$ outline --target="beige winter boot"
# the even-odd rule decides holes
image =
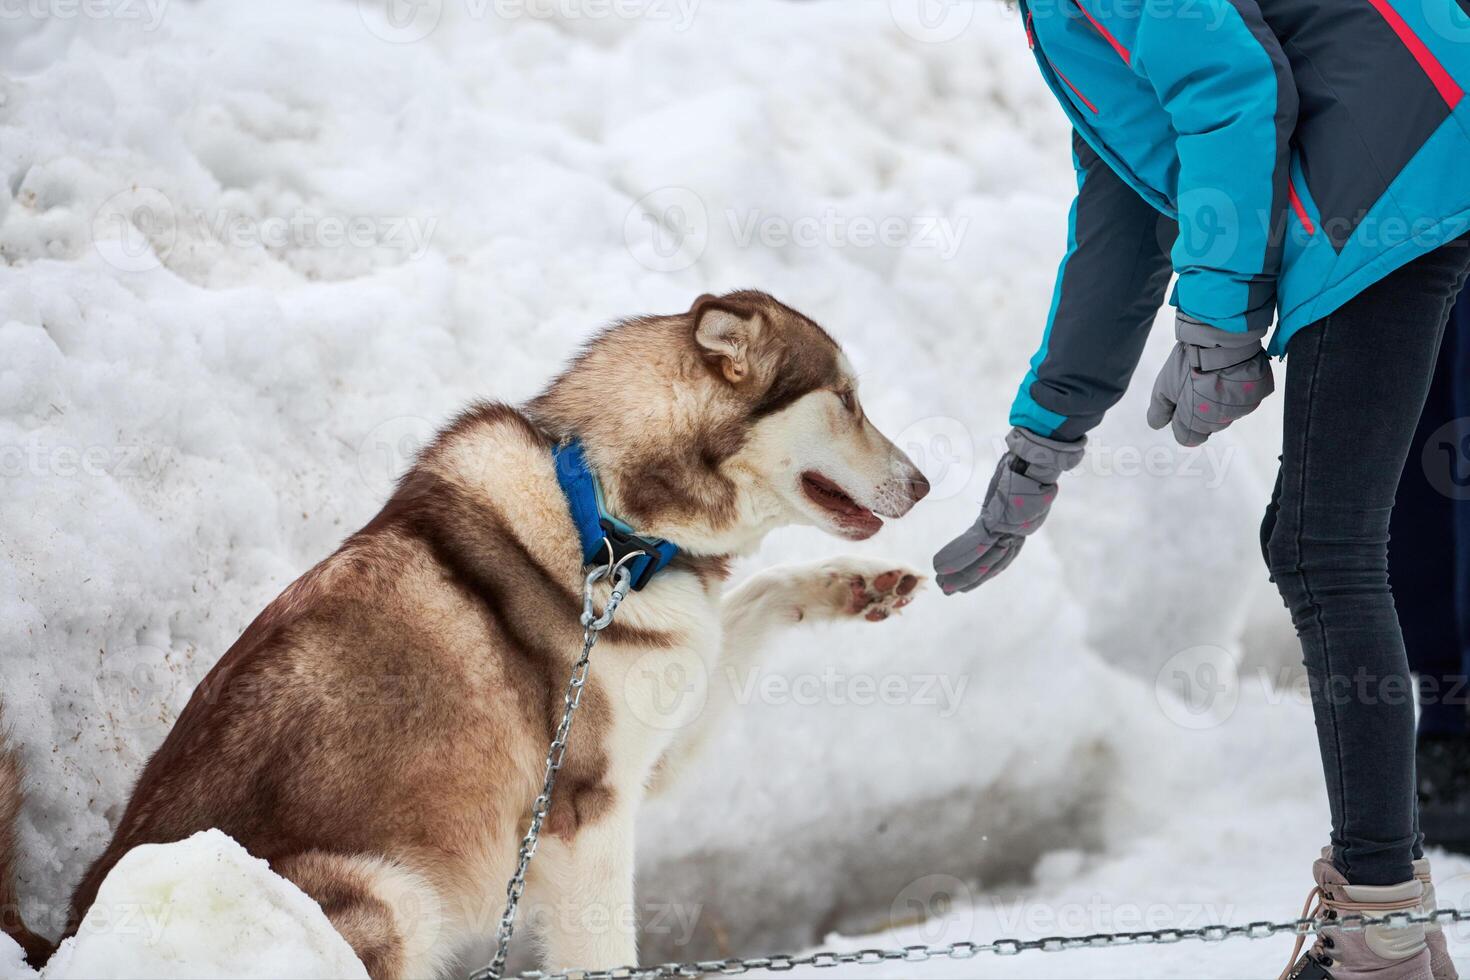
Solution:
[[[1303,915],[1319,919],[1318,940],[1309,951],[1296,960],[1306,937],[1299,937],[1291,957],[1296,961],[1281,974],[1281,980],[1433,980],[1430,955],[1423,924],[1397,928],[1379,925],[1349,932],[1327,924],[1345,915],[1384,916],[1397,912],[1418,912],[1425,888],[1418,878],[1390,886],[1351,886],[1326,856],[1314,863],[1313,874],[1318,885],[1309,896]]]
[[[1441,925],[1437,922],[1425,925],[1427,944],[1430,952],[1433,980],[1459,980],[1457,971],[1449,954]],[[1437,909],[1436,894],[1431,877],[1430,866],[1427,859],[1418,859],[1413,862],[1414,877],[1423,885],[1422,910],[1426,913],[1432,913]]]

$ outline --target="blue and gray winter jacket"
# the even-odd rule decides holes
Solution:
[[[1128,385],[1172,271],[1179,275],[1171,301],[1194,319],[1236,332],[1278,325],[1270,350],[1281,355],[1294,331],[1325,316],[1389,272],[1470,229],[1470,99],[1470,0],[1019,0],[1026,31],[1043,75],[1073,123],[1078,192],[1070,213],[1068,251],[1060,266],[1044,337],[1012,409],[1011,422],[1046,436],[1074,440],[1096,424]]]

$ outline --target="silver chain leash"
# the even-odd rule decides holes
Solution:
[[[785,972],[802,966],[821,969],[843,966],[873,966],[891,962],[919,963],[934,960],[968,960],[985,952],[1008,957],[1025,952],[1055,952],[1136,945],[1164,945],[1187,941],[1218,942],[1236,938],[1263,939],[1283,934],[1306,935],[1315,932],[1323,923],[1309,917],[1285,922],[1260,921],[1242,925],[1211,925],[1202,927],[1097,934],[1072,937],[1047,937],[1034,940],[1001,939],[986,944],[964,941],[938,945],[914,945],[892,948],[871,948],[848,951],[821,951],[798,956],[777,954],[771,956],[672,963],[646,967],[626,966],[606,970],[528,971],[517,975],[513,980],[663,980],[667,978],[695,978],[714,974],[739,975],[758,970]],[[1374,924],[1398,928],[1421,924],[1470,921],[1470,910],[1444,909],[1428,914],[1394,913],[1380,918],[1350,913],[1332,921],[1333,928],[1354,933]]]
[[[530,824],[520,846],[517,867],[507,884],[506,903],[498,928],[496,952],[491,964],[471,975],[471,980],[501,980],[515,925],[518,904],[523,894],[530,863],[537,849],[542,828],[550,809],[557,774],[562,766],[574,715],[580,704],[590,666],[590,654],[598,636],[612,621],[618,607],[628,593],[631,576],[625,564],[644,553],[636,550],[615,563],[600,566],[587,575],[584,581],[583,608],[580,621],[584,631],[581,655],[574,665],[564,698],[564,709],[546,758],[542,790],[533,803]],[[605,577],[612,577],[612,592],[600,616],[595,612],[593,597],[594,585]]]
[[[1231,939],[1263,939],[1285,934],[1300,936],[1314,933],[1323,923],[1311,917],[1282,922],[1260,921],[1242,925],[1223,925],[1131,932],[1103,933],[1072,937],[1053,936],[1032,940],[1002,939],[987,943],[962,941],[945,944],[814,952],[802,955],[773,954],[769,956],[669,963],[646,967],[626,966],[603,970],[571,969],[558,972],[526,971],[511,980],[660,980],[701,977],[712,974],[738,975],[757,970],[783,972],[802,967],[872,966],[890,962],[918,963],[933,960],[968,960],[986,952],[1005,957],[1033,951],[1052,952],[1137,945],[1162,945],[1188,941],[1219,942]],[[590,654],[599,634],[610,625],[621,602],[627,597],[631,579],[626,563],[645,553],[638,551],[592,570],[584,581],[582,624],[584,630],[582,652],[573,668],[564,699],[564,711],[547,753],[542,790],[533,803],[530,825],[521,843],[517,867],[507,884],[505,908],[499,924],[496,952],[491,964],[472,974],[468,980],[501,980],[530,863],[536,851],[542,827],[550,809],[557,774],[563,763],[572,722],[580,703],[590,667]],[[1470,921],[1470,910],[1442,909],[1426,914],[1399,912],[1380,917],[1349,914],[1333,919],[1332,928],[1354,933],[1374,924],[1400,929],[1412,925]],[[596,583],[610,576],[614,585],[601,615],[596,613],[592,594]]]

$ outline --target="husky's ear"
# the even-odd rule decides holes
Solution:
[[[718,367],[725,379],[733,384],[739,384],[751,376],[753,369],[752,348],[763,327],[761,312],[746,304],[720,297],[704,294],[695,301],[690,314],[693,321],[695,341],[708,362]]]

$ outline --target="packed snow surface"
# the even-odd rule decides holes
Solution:
[[[255,978],[281,980],[325,980],[367,977],[367,973],[344,939],[333,929],[319,905],[224,834],[212,829],[171,844],[138,846],[122,858],[105,879],[76,936],[66,941],[42,971],[43,980],[98,980],[136,978]]]
[[[1042,331],[1073,181],[1066,123],[1040,82],[1015,14],[998,4],[747,0],[380,3],[214,2],[68,5],[72,16],[0,19],[0,687],[29,775],[20,885],[32,927],[57,935],[71,888],[108,839],[136,775],[206,671],[267,601],[369,518],[427,434],[472,398],[526,399],[594,329],[623,315],[684,310],[700,292],[762,287],[826,324],[859,369],[866,412],[930,474],[931,498],[860,549],[922,565],[972,519],[1006,432],[1006,408]],[[796,947],[887,928],[971,907],[980,938],[1049,927],[991,912],[1014,895],[1053,913],[1087,895],[1181,919],[1205,904],[1241,915],[1294,915],[1327,820],[1309,711],[1293,684],[1294,643],[1253,541],[1279,438],[1279,402],[1199,450],[1183,451],[1142,425],[1144,390],[1134,390],[1093,438],[1087,463],[1068,476],[1050,523],[1007,574],[967,597],[925,595],[897,620],[790,634],[742,695],[743,709],[681,792],[649,808],[640,830],[640,910],[649,961]],[[1120,960],[1115,952],[953,965],[937,975],[1087,974],[1112,961],[1116,975],[1238,976],[1245,950],[1175,946]],[[744,567],[853,549],[809,530],[778,533]],[[283,893],[216,847],[210,859],[265,897]],[[1152,375],[1169,341],[1159,330],[1141,372]]]

